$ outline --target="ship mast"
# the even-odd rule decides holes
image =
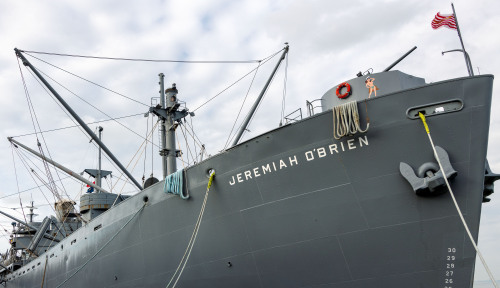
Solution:
[[[163,179],[168,175],[176,172],[176,158],[180,156],[181,151],[176,148],[176,143],[175,130],[180,123],[181,120],[188,115],[194,116],[194,113],[190,112],[189,113],[187,107],[179,111],[180,104],[177,98],[178,91],[174,82],[171,88],[164,89],[164,73],[159,74],[160,94],[160,104],[156,107],[150,107],[149,112],[158,116],[161,121],[161,130],[162,146],[160,152],[161,157],[162,155]]]
[[[7,140],[14,144],[17,149],[18,146],[29,152],[45,161],[46,161],[51,164],[55,167],[58,168],[69,175],[94,188],[99,191],[106,193],[110,193],[95,184],[82,177],[77,173],[71,170],[51,159],[39,153],[17,141],[10,137],[8,137]],[[58,199],[61,200],[63,199]]]
[[[166,150],[166,129],[165,124],[166,120],[162,118],[160,118],[161,120],[161,124],[160,128],[161,134],[161,147],[160,154],[162,158],[162,163],[163,179],[165,179],[168,174],[167,171],[167,156],[165,152]],[[164,79],[164,74],[160,72],[159,76],[160,94],[160,104],[162,109],[166,109],[165,100]]]
[[[160,95],[160,104],[162,109],[167,112],[167,117],[160,117],[161,121],[161,140],[162,144],[160,154],[162,156],[163,178],[164,180],[168,174],[169,175],[176,171],[176,159],[179,153],[176,149],[175,124],[173,117],[175,113],[171,113],[176,111],[179,106],[177,100],[177,96],[178,91],[175,83],[169,88],[165,90],[164,87],[164,73],[159,73]]]
[[[101,168],[101,157],[102,155],[101,148],[99,145],[98,154],[98,168],[97,170],[93,169],[85,169],[84,172],[88,173],[88,174],[96,179],[95,182],[98,187],[102,187],[101,182],[102,184],[102,178],[105,178],[112,173],[111,171],[103,170]],[[103,127],[99,126],[98,128],[99,136],[99,140],[103,141],[102,140],[102,135]],[[101,189],[96,190],[100,193],[101,191],[102,193]]]
[[[167,160],[166,158],[167,166],[167,170],[166,175],[169,175],[177,171],[176,164],[176,159],[180,154],[180,150],[176,150],[176,143],[175,130],[176,126],[174,121],[173,114],[169,113],[169,117],[166,118],[165,124],[166,136],[165,134],[166,142],[165,153],[167,153]],[[178,91],[175,82],[171,88],[165,89],[165,97],[166,107],[167,111],[176,111],[179,106],[177,99],[177,95]]]
[[[17,56],[21,59],[24,65],[30,68],[34,73],[51,92],[72,116],[82,127],[87,133],[104,151],[110,158],[131,181],[141,190],[143,189],[141,185],[136,180],[120,162],[92,131],[87,125],[76,113],[64,100],[57,92],[45,79],[32,65],[22,54],[21,51],[15,48],[15,52]]]
[[[102,150],[100,146],[99,145],[98,154],[98,167],[96,181],[97,186],[101,187],[101,150]],[[100,125],[98,128],[99,134],[99,138],[101,141],[102,137],[101,139],[103,129]]]

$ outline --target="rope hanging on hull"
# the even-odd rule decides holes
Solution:
[[[179,170],[167,176],[164,182],[164,189],[163,189],[165,193],[171,193],[177,195],[179,195],[182,199],[187,200],[190,196],[187,194],[186,196],[183,192],[183,174],[184,170]]]
[[[358,109],[356,101],[350,102],[333,107],[333,132],[334,138],[338,140],[344,136],[353,135],[359,132],[364,133],[368,131],[369,127],[369,121],[368,119],[366,127],[363,131],[360,126],[359,115]]]

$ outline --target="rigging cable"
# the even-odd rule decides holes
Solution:
[[[195,159],[195,163],[198,162],[198,154],[196,146],[196,140],[193,136],[192,139],[193,137],[194,146],[193,144],[194,148],[196,157]],[[192,120],[193,117],[190,117],[191,127],[192,128]],[[187,129],[188,127],[186,126],[186,133],[188,133],[188,129]],[[188,124],[186,120],[185,123],[185,124],[189,125],[189,122]],[[191,130],[193,130],[193,134],[194,134],[194,130],[193,129]]]
[[[23,75],[20,63],[19,64],[19,59],[20,58],[16,57],[18,65],[19,70],[20,72],[26,99],[27,99],[29,111],[30,111],[31,119],[32,124],[35,132],[37,131],[36,128],[34,121],[34,117],[36,120],[36,114],[33,118],[34,110],[32,112],[33,106],[31,100],[29,96],[29,92],[27,88],[26,82]],[[12,155],[15,172],[16,180],[20,204],[25,222],[27,223],[26,217],[22,203],[19,186],[17,174],[17,170],[15,167],[15,163],[13,151],[12,149]],[[37,141],[38,143],[38,139],[37,137]]]
[[[27,162],[29,161],[37,170],[43,173],[42,169],[39,168],[31,159],[27,157],[24,151],[20,149],[15,151],[16,152],[21,160],[27,171],[29,172],[31,171],[30,175],[33,174],[37,174],[34,170],[34,169],[29,166]],[[62,182],[63,179],[69,178],[74,181],[78,183],[80,182],[76,180],[70,176],[66,176],[58,181],[58,182]],[[22,192],[24,192],[38,188],[41,190],[42,185],[39,185],[35,187],[24,191]],[[76,201],[72,199],[73,198],[68,195],[67,195],[69,200]],[[47,201],[48,205],[52,205],[44,195]],[[41,177],[37,175],[38,178],[43,182],[45,181],[40,178]],[[54,194],[51,195],[54,197],[54,202],[56,202],[56,199]],[[48,186],[45,182],[43,186]],[[54,208],[52,206],[52,210],[55,212]],[[32,178],[35,182],[36,184],[36,182],[32,176]],[[14,145],[14,147],[16,147],[17,148],[18,147]],[[31,155],[32,154],[27,154],[27,155]],[[42,205],[37,205],[40,206]]]
[[[34,51],[19,50],[19,51],[27,54],[31,53],[36,54],[43,54],[47,55],[60,56],[80,58],[84,58],[106,60],[129,61],[142,62],[175,63],[181,63],[204,64],[213,64],[217,63],[226,64],[251,63],[256,63],[262,60],[172,60],[152,59],[130,58],[109,57],[99,56],[78,55],[72,54],[67,54],[46,52]]]
[[[19,192],[14,193],[6,195],[0,196],[0,199],[9,198],[7,197],[15,196],[19,193],[23,194],[21,193],[29,192],[33,190],[42,187],[40,186],[34,186],[36,187],[32,187]],[[62,180],[64,180],[71,177],[72,176],[65,176],[67,177],[63,177]]]
[[[195,143],[196,144],[201,148],[205,147],[204,146],[204,144],[202,144],[200,139],[199,138],[195,133],[194,131],[194,127],[187,122],[185,123],[189,126],[191,127],[192,133],[188,130],[186,128],[186,131],[193,139]]]
[[[48,255],[46,255],[46,260],[45,262],[43,275],[42,280],[41,288],[43,288],[45,282],[45,278],[46,272],[48,261]]]
[[[25,168],[29,173],[29,174],[39,190],[43,193],[42,194],[47,202],[47,203],[51,204],[51,203],[42,191],[41,187],[47,187],[47,186],[46,182],[41,179],[34,170],[28,163],[28,161],[41,172],[43,173],[42,169],[35,165],[35,163],[25,155],[23,151],[19,149],[15,149],[16,153],[21,161],[21,162]],[[38,185],[37,181],[33,177],[33,175],[37,176],[37,177],[42,183],[42,185]],[[53,197],[55,203],[57,200],[54,194],[52,193],[51,193]],[[55,211],[53,207],[51,207],[54,213],[55,213]],[[17,148],[14,144],[13,147]]]
[[[90,80],[61,68],[41,59],[27,53],[26,54],[36,59],[64,72],[83,80],[99,87],[115,94],[120,96],[137,103],[147,107],[149,107],[150,106],[139,101],[127,96],[115,91],[110,89]]]
[[[61,107],[60,103],[54,100],[51,93],[49,93],[44,85],[42,85],[37,77],[34,76],[30,70],[28,70],[30,73],[35,79],[43,89],[59,107]],[[53,183],[54,181],[51,175],[50,170],[44,160],[43,159],[44,165],[48,167],[44,168],[48,171],[47,174],[50,183]],[[43,142],[44,143],[50,158],[52,158],[50,151],[47,146],[46,143],[44,135],[42,132],[39,132],[42,138]],[[40,144],[37,136],[37,145],[39,148],[40,153],[45,157],[44,153]],[[71,198],[68,194],[62,181],[60,181],[63,189],[62,189],[65,195],[69,198]],[[41,128],[35,113],[34,108],[33,111],[39,130],[41,131]],[[59,180],[61,180],[61,177],[57,169],[54,169]],[[65,110],[61,108],[72,121],[76,124],[75,122],[68,114]],[[29,102],[28,104],[32,107],[33,105],[31,101],[31,99],[28,95]],[[60,196],[57,192],[57,186],[54,191],[58,195],[58,199]],[[36,132],[36,128],[35,131],[35,135],[39,135]],[[81,127],[78,128],[81,130]]]
[[[284,116],[285,111],[285,107],[286,91],[287,78],[288,64],[288,52],[286,55],[286,60],[285,69],[283,93],[282,106],[281,117],[280,126],[282,126],[285,121],[285,114]]]
[[[157,122],[150,133],[149,133],[148,137],[143,141],[138,149],[133,156],[129,162],[126,167],[128,170],[128,168],[134,159],[141,150],[143,145],[147,144],[148,140],[147,138],[148,138],[152,136],[152,133],[158,124],[158,122]],[[140,159],[142,152],[141,152],[137,160],[133,166],[131,173],[135,167]],[[124,174],[123,172],[122,172],[119,177],[118,180],[119,181]],[[125,182],[124,185],[122,188],[122,191],[125,186]],[[117,184],[116,182],[115,187]],[[128,184],[128,181],[127,182]]]
[[[46,160],[45,159],[46,157],[44,153],[43,148],[37,138],[37,144],[40,154],[43,156],[42,161],[46,171],[46,175],[48,179],[48,183],[46,183],[47,187],[58,199],[58,200],[62,200],[62,198],[59,194],[57,190],[57,187],[54,182],[50,168]]]
[[[188,141],[186,133],[184,130],[182,125],[180,125],[181,131],[183,135],[185,142],[185,146],[188,153],[187,155],[190,156],[193,161],[196,161],[189,144]],[[189,156],[188,158],[188,165],[191,165],[191,162],[189,160]],[[180,148],[180,143],[178,143],[178,144]],[[187,130],[187,127],[184,128]]]
[[[73,94],[81,99],[80,97],[56,81],[46,74],[41,71],[39,71],[48,77],[67,90],[71,93],[73,93]],[[114,120],[116,122],[122,126],[123,126],[137,135],[139,135],[140,139],[141,138],[143,137],[141,136],[134,131],[122,124],[118,121]],[[48,92],[42,84],[37,80],[39,83],[52,98],[56,103],[59,107],[61,107],[60,103],[53,99],[52,95],[49,93]],[[61,108],[66,115],[68,115],[69,119],[74,123],[76,124],[73,118],[69,116],[66,110]],[[110,161],[109,157],[105,154],[105,158],[109,160],[114,168],[119,170],[115,164],[111,161]],[[83,132],[81,126],[77,125],[82,132],[87,138],[88,139],[90,139],[89,135]],[[124,181],[128,183],[129,182],[127,179]],[[104,114],[109,117],[111,117],[104,113],[102,114]]]
[[[33,156],[31,155],[33,154],[28,154],[28,153],[20,149],[21,150],[16,150],[16,152],[20,158],[24,163],[23,163],[25,167],[28,172],[35,169],[33,169],[27,164],[28,160],[34,168],[35,167],[39,172],[43,173],[42,169],[37,166],[31,159],[26,156],[27,155]],[[62,182],[62,180],[68,178],[72,176],[68,176],[61,179],[61,177],[58,181],[58,182]],[[69,195],[65,195],[69,198],[67,199],[74,200]],[[22,159],[21,154],[24,155],[25,158],[23,158]],[[52,193],[54,197],[56,196]],[[38,159],[40,158],[35,158]],[[55,185],[55,180],[54,183]],[[37,186],[40,187],[42,186]]]
[[[105,179],[107,182],[110,192],[112,193],[113,189],[112,191],[112,179],[113,177],[110,173],[109,177],[110,176],[108,180],[107,176]]]
[[[12,151],[12,156],[14,168],[15,178],[16,178],[16,182],[19,198],[21,209],[25,222],[27,223],[26,217],[22,203],[20,192],[18,179],[16,166],[15,163],[14,155],[13,150],[13,143],[11,146]]]
[[[76,94],[71,91],[63,85],[58,82],[49,76],[45,73],[39,70],[42,73],[56,83],[74,95],[79,98],[90,106],[99,111],[105,115],[111,118],[111,117],[102,111],[98,109],[94,106],[83,99]],[[126,126],[115,120],[118,124],[124,127],[135,134],[142,138],[142,136],[141,136]],[[142,104],[146,106],[148,105]],[[43,61],[42,59],[41,61]],[[105,88],[104,86],[103,88]],[[64,109],[63,110],[64,112]]]
[[[267,94],[267,90],[263,92],[265,93],[264,94],[261,100],[258,104],[254,111],[253,115],[251,115],[251,117],[249,121],[248,120],[247,128],[251,125],[250,124],[254,118],[256,113],[254,112],[257,111],[258,110],[263,101],[262,100],[265,96]],[[245,129],[241,135],[240,138],[241,140],[246,131],[250,131],[251,130]],[[273,82],[276,74],[273,74],[270,83],[269,81],[269,85]],[[244,123],[243,121],[238,128],[238,132],[241,129]],[[251,111],[249,111],[247,115],[247,116],[250,115]],[[237,136],[235,135],[231,138],[233,139]]]
[[[186,123],[191,129],[191,131],[190,132],[187,128],[186,131],[191,137],[192,137],[194,142],[199,146],[201,147],[204,144],[202,144],[200,139],[199,138],[195,133],[194,131],[194,127],[192,123],[192,117],[191,120],[191,124],[188,123],[190,122],[186,122]]]
[[[27,88],[26,81],[25,81],[19,61],[19,58],[17,57],[16,56],[17,60],[19,69],[21,76],[22,81],[26,99],[28,103],[28,106],[31,117],[31,121],[36,135],[36,127],[33,118],[32,105],[30,105],[29,94],[29,92]]]
[[[61,220],[62,227],[64,231],[65,234],[63,235],[68,236],[68,231],[66,230],[66,226],[64,224],[64,219],[66,216],[67,215],[62,215]],[[47,187],[50,185],[46,182],[32,169],[32,172],[39,180],[41,182]],[[58,215],[57,212],[54,211],[55,215]],[[48,245],[50,246],[52,243],[52,242]],[[60,198],[59,200],[61,200]],[[69,211],[68,212],[69,214]]]
[[[262,63],[257,67],[251,70],[243,76],[218,93],[192,111],[193,112],[197,111],[199,109],[217,97],[226,91],[230,88],[249,75],[259,67],[264,64],[270,60],[275,56],[285,49],[286,48],[284,48],[279,51],[261,60]]]
[[[25,168],[29,171],[29,165],[27,165],[26,161],[21,155],[22,151],[21,151],[18,149],[15,150],[19,158],[23,164]],[[33,177],[32,173],[29,173],[30,176],[37,186],[37,188],[38,188],[45,199],[49,204],[51,203],[47,198],[45,194],[41,188],[41,185],[38,185],[36,181]],[[55,215],[57,215],[57,214],[52,204],[50,206]],[[58,232],[62,234],[62,233],[59,227],[56,225]],[[12,144],[12,150],[15,146],[17,148],[16,146]],[[23,216],[24,214],[24,209],[23,211]],[[26,219],[25,217],[25,221],[27,222]],[[49,243],[52,243],[53,239],[52,241]],[[51,196],[55,197],[54,195]],[[16,179],[17,181],[17,176]],[[22,203],[21,206],[22,208]]]
[[[170,62],[199,63],[259,63],[259,65],[241,78],[226,88],[194,110],[193,112],[197,110],[221,94],[227,90],[254,71],[258,72],[257,71],[260,66],[265,63],[271,59],[283,50],[283,49],[261,60],[243,61],[244,62],[238,61],[239,62],[229,61],[231,62],[225,61],[222,62],[218,61],[167,61]],[[131,98],[100,85],[68,71],[56,66],[28,53],[33,53],[53,55],[66,56],[78,57],[93,58],[101,58],[99,57],[90,57],[78,55],[61,54],[51,53],[32,51],[21,51],[36,59],[54,67],[74,76],[93,84],[109,91],[133,101],[137,102],[143,105],[148,106]],[[65,89],[82,100],[95,109],[99,111],[105,115],[112,118],[68,89],[50,77],[45,73],[39,70],[42,73]],[[126,60],[130,60],[141,61],[145,59],[134,59],[116,58],[104,57],[103,59]],[[141,136],[127,127],[116,121],[116,122],[142,138]],[[152,60],[146,60],[149,61],[154,61]],[[253,84],[253,78],[252,81]],[[234,124],[233,127],[234,130]]]
[[[33,51],[22,51],[28,55],[45,63],[81,79],[107,90],[141,104],[146,105],[128,97],[107,88],[77,75],[56,66],[27,53],[32,53],[47,54],[65,56],[82,57],[86,57],[88,56],[61,54],[49,53]],[[249,62],[241,61],[180,61],[162,60],[165,62],[173,62],[196,63],[259,63],[259,66],[265,63],[278,54],[281,50],[274,54],[262,60],[254,60]],[[203,106],[221,94],[228,89],[255,70],[255,68],[239,80],[234,83],[210,99],[194,110],[195,111]],[[79,98],[91,106],[105,115],[109,117],[109,116],[92,105],[50,77],[46,74],[40,71],[42,73],[65,89]],[[113,58],[107,57],[107,59],[118,60],[141,61],[156,61],[158,60],[117,58]],[[143,137],[139,135],[134,131],[125,126],[118,121],[114,121],[123,126],[135,134],[142,138]],[[196,140],[197,136],[194,133],[194,129],[190,128],[193,130],[194,140],[197,145]],[[203,144],[201,144],[202,151],[207,153],[205,149]],[[90,58],[99,58],[104,59],[103,57],[88,57]],[[189,134],[189,130],[185,129]],[[153,144],[152,147],[153,150]]]
[[[143,171],[142,184],[144,188],[145,180],[146,162],[147,156],[147,151],[148,145],[146,144],[144,148],[144,156]],[[148,134],[149,128],[149,119],[150,113],[148,113],[148,118],[146,120],[146,139]]]
[[[134,214],[121,228],[117,230],[117,231],[100,249],[91,257],[81,266],[71,275],[67,278],[60,284],[55,288],[57,288],[61,287],[63,285],[80,271],[91,261],[110,243],[111,243],[118,234],[136,217],[145,207],[147,203],[145,202],[141,208],[136,212]]]
[[[144,113],[138,113],[136,114],[135,114],[123,116],[113,118],[109,118],[102,120],[91,122],[85,123],[88,125],[99,124],[104,122],[113,121],[118,120],[116,119],[121,119],[144,115]],[[75,125],[57,128],[41,131],[38,133],[44,133],[51,132],[68,129],[81,127],[82,126],[77,124]],[[11,136],[11,138],[21,137],[35,135],[36,133],[37,132],[33,133],[21,134],[19,135]]]
[[[36,136],[37,140],[37,145],[40,152],[45,157],[43,150],[38,138],[38,134],[36,134],[37,128],[36,130],[35,119],[39,130],[41,131],[41,127],[35,112],[24,77],[19,61],[19,58],[17,58],[18,65],[20,72],[23,84],[25,90],[25,94],[30,112],[31,119]],[[58,196],[57,188],[54,183],[50,169],[44,159],[43,161],[49,180],[50,186],[54,193]],[[51,155],[46,143],[43,133],[39,132],[45,145],[47,152],[51,158]],[[63,191],[68,195],[62,182]],[[61,178],[56,169],[56,174],[59,179]]]
[[[61,87],[81,100],[90,106],[104,115],[111,119],[114,119],[103,111],[93,105],[63,85],[45,73],[39,69],[37,68],[38,71],[53,81]],[[131,129],[126,125],[116,120],[114,120],[115,122],[131,132],[139,137],[139,138],[144,139],[141,135]]]
[[[72,94],[74,95],[86,103],[90,106],[112,119],[114,119],[93,105],[89,103],[85,100],[54,79],[42,71],[38,69],[37,69],[39,72],[43,74],[56,83]],[[127,126],[116,120],[113,120],[117,123],[125,128],[138,136],[140,137],[138,138],[144,139],[143,137],[136,132],[129,128]],[[119,170],[116,165],[112,162],[106,154],[104,154],[105,158],[109,160],[115,169]],[[69,116],[65,109],[60,108],[64,111],[65,114]],[[131,182],[127,179],[123,180],[127,183]],[[73,118],[69,117],[72,121],[76,124]],[[86,133],[83,133],[88,139],[89,137]],[[53,99],[59,106],[61,106],[58,102]],[[121,180],[119,179],[123,176],[123,172],[118,180],[119,181]],[[53,98],[51,94],[47,92],[52,98]],[[148,141],[147,139],[144,140]],[[117,182],[115,185],[116,186]]]
[[[185,170],[185,165],[183,157],[183,155],[182,151],[180,152],[181,162],[183,166],[183,169],[181,170]],[[177,142],[177,146],[180,148],[181,147],[180,144],[179,137],[177,137],[177,130],[174,130],[176,137]],[[188,166],[190,165],[189,160],[189,154],[187,154],[187,162],[188,160],[187,164]],[[167,182],[166,180],[165,183]],[[175,171],[174,173],[176,173]]]
[[[10,234],[10,232],[8,232],[8,231],[4,226],[0,224],[0,227],[6,232],[4,233]],[[8,240],[10,239],[7,237],[8,236],[4,234],[0,235],[4,237]]]
[[[151,166],[151,177],[153,177],[154,165],[153,157],[154,151],[153,152],[154,146],[153,148],[154,142],[154,137],[151,137],[151,159],[152,157]],[[153,127],[154,114],[152,118],[151,116],[151,126]],[[152,131],[154,131],[154,128],[152,128]],[[160,121],[158,118],[157,122]]]
[[[95,148],[95,145],[91,139],[88,143],[87,148],[85,152],[81,158],[81,160],[78,166],[78,167],[82,167],[83,165],[84,159],[87,159],[87,154],[88,154],[90,149],[93,144]],[[80,198],[83,191],[84,183],[79,181],[80,183],[80,189],[77,195],[76,194],[76,198]],[[79,174],[82,175],[86,172],[84,171],[83,171]],[[89,180],[90,182],[90,178],[88,178]]]
[[[55,80],[51,77],[45,73],[43,71],[39,70],[40,72],[59,85],[69,92],[77,97],[81,100],[88,104],[90,106],[102,113],[108,117],[112,119],[111,117],[85,100],[81,97],[76,94],[60,83]],[[141,138],[144,139],[143,137],[134,131],[118,121],[115,120],[115,122],[124,127],[128,130],[137,135]],[[63,108],[63,111],[67,114],[65,110]],[[109,159],[106,155],[105,157],[109,160]],[[125,182],[128,182],[126,179]],[[123,176],[122,174],[120,177]],[[70,119],[72,119],[71,116]]]
[[[224,150],[226,149],[230,142],[234,137],[236,135],[231,136],[238,120],[247,98],[252,87],[255,79],[258,72],[258,68],[262,65],[261,64],[260,62],[259,64],[256,68],[254,75],[249,86],[246,94],[241,105],[240,109],[234,122],[232,127],[225,144],[224,146]]]

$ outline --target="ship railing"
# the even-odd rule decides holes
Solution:
[[[302,112],[301,108],[297,108],[299,109],[295,110],[289,114],[284,117],[285,121],[285,124],[296,122],[300,120],[302,120]]]
[[[312,116],[316,113],[314,112],[316,108],[322,108],[322,106],[321,104],[317,105],[318,104],[314,102],[321,101],[321,99],[317,99],[310,101],[306,100],[306,104],[308,115],[308,117]]]

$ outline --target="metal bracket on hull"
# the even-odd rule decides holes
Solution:
[[[443,102],[432,103],[420,106],[413,107],[409,108],[406,112],[408,119],[419,119],[419,113],[423,114],[427,117],[449,113],[461,111],[465,105],[461,99],[450,99],[452,100],[441,101]]]
[[[452,179],[457,175],[457,171],[455,171],[451,165],[448,154],[443,148],[436,146],[436,152],[443,167],[443,171],[441,171],[436,163],[430,162],[425,163],[418,168],[418,176],[411,167],[407,163],[401,162],[400,165],[400,170],[401,174],[411,185],[415,193],[420,196],[427,196],[437,194],[439,194],[438,188],[445,185],[444,176],[448,179]]]
[[[484,191],[483,189],[483,203],[489,202],[492,200],[491,199],[487,197],[490,196],[493,192],[494,194],[494,182],[499,179],[500,179],[500,174],[493,173],[490,168],[489,165],[488,161],[486,161],[485,168]]]

